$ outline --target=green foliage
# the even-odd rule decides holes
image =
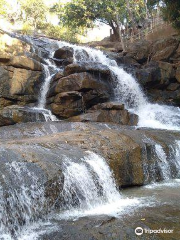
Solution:
[[[162,14],[162,15],[164,19],[165,20],[172,23],[172,24],[175,28],[180,29],[180,1],[178,0],[149,0],[148,3],[149,7],[153,9],[154,8],[158,5],[161,6]]]
[[[61,41],[65,41],[73,43],[78,43],[79,41],[79,40],[78,36],[79,32],[78,30],[65,27],[61,26],[55,26],[51,24],[47,24],[46,26],[46,30],[45,31],[46,35],[53,38],[60,39]]]
[[[7,0],[0,0],[0,15],[2,16],[6,16],[7,14],[8,5],[6,1]]]
[[[38,24],[42,24],[46,19],[46,14],[48,11],[48,10],[43,0],[21,0],[21,7],[24,12],[25,12],[26,20],[29,24],[32,24],[35,29],[38,27]]]
[[[31,24],[30,26],[28,22],[24,22],[26,23],[23,23],[23,26],[21,31],[23,32],[21,33],[28,35],[26,34],[30,35],[31,35],[31,34],[33,30]]]
[[[123,24],[126,21],[128,25],[132,25],[136,23],[141,19],[146,17],[146,9],[145,0],[113,0],[115,1],[109,0],[73,0],[64,5],[61,1],[53,7],[52,11],[55,11],[58,15],[61,23],[65,26],[77,28],[81,27],[82,28],[89,28],[93,27],[96,21],[102,22],[108,25],[113,29],[114,33],[118,36],[118,31],[119,23]]]
[[[162,12],[165,20],[171,22],[175,28],[180,29],[180,2],[179,0],[175,0],[171,1],[169,0],[164,0],[165,5],[162,8]]]

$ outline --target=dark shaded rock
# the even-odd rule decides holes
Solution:
[[[174,91],[178,89],[179,87],[180,89],[180,84],[178,83],[171,83],[167,88],[167,90],[172,91]]]
[[[98,109],[107,110],[124,110],[124,104],[120,104],[119,102],[106,102],[104,103],[100,103],[92,107],[90,110],[100,110]]]
[[[70,92],[65,92],[57,94],[54,99],[52,105],[51,103],[50,108],[53,113],[61,118],[68,118],[72,116],[78,115],[78,114],[82,113],[83,109],[82,94],[76,91],[72,91]]]
[[[178,82],[180,83],[180,66],[178,66],[176,70],[176,75],[175,76]]]
[[[123,125],[137,125],[138,121],[138,116],[135,114],[133,114],[124,109],[124,106],[125,105],[116,103],[110,102],[106,103],[104,103],[93,106],[86,114],[83,114],[69,119],[70,121],[85,122],[110,122],[117,123]]]
[[[142,63],[146,62],[150,55],[151,43],[148,41],[144,40],[140,40],[140,41],[133,43],[132,43],[128,46],[126,50],[129,53],[126,56],[126,57],[135,59],[138,63]]]
[[[80,62],[82,63],[76,63],[68,65],[65,69],[65,71],[64,73],[66,76],[74,73],[88,72],[96,74],[97,72],[99,76],[99,73],[102,74],[103,78],[105,75],[106,77],[110,75],[110,71],[108,67],[104,65],[95,63],[90,63],[84,62],[86,63]],[[99,77],[101,77],[100,75]]]
[[[171,79],[175,78],[175,70],[173,64],[168,63],[164,62],[150,62],[150,63],[146,65],[141,69],[136,69],[135,73],[137,78],[142,86],[143,86],[147,89],[154,88],[154,87],[159,88],[164,88],[168,86],[171,80]]]
[[[152,54],[152,60],[159,61],[165,61],[167,60],[174,54],[178,47],[179,43],[179,41],[175,38],[167,38],[169,39],[165,39],[157,41],[154,45],[153,43]]]
[[[54,56],[54,58],[59,59],[65,59],[72,58],[73,56],[73,50],[74,52],[73,48],[69,47],[63,47],[55,51]]]
[[[0,126],[4,126],[11,125],[18,123],[33,122],[39,122],[46,121],[46,120],[42,112],[28,108],[29,107],[22,107],[15,105],[14,106],[4,107],[3,110],[0,110]]]

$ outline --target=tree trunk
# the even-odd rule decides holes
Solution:
[[[118,34],[120,37],[120,39],[123,51],[125,51],[125,47],[124,40],[122,34],[122,25],[119,20],[119,16],[120,15],[116,14],[116,18],[117,24]]]
[[[110,25],[113,30],[113,33],[116,41],[120,41],[120,37],[119,32],[117,27],[115,27],[113,23],[111,24]]]
[[[136,25],[135,22],[133,14],[131,10],[129,0],[126,0],[126,5],[129,16],[132,23],[133,34],[135,34]]]

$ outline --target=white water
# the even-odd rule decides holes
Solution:
[[[115,180],[114,182],[113,174],[105,160],[103,158],[96,154],[88,151],[86,156],[81,164],[70,161],[67,158],[65,165],[64,178],[64,186],[62,194],[63,199],[65,200],[64,211],[57,216],[62,219],[76,218],[89,215],[100,215],[104,214],[117,216],[120,212],[125,211],[129,208],[141,203],[139,199],[135,199],[124,198],[119,192],[116,187]]]
[[[171,178],[171,172],[169,164],[167,158],[166,154],[164,150],[161,145],[157,144],[155,146],[155,150],[157,155],[159,159],[158,164],[161,171],[162,178],[165,180],[167,180]]]
[[[102,51],[93,49],[86,47],[78,46],[63,42],[59,42],[59,47],[68,46],[74,48],[74,62],[91,62],[105,65],[110,69],[116,86],[114,90],[115,96],[115,100],[125,104],[126,108],[132,112],[138,114],[139,118],[138,126],[142,127],[146,127],[163,129],[176,130],[180,130],[180,108],[176,107],[150,103],[141,89],[140,86],[132,75],[124,71],[121,67],[117,66],[117,63],[113,60],[109,59]]]
[[[6,171],[6,175],[1,175],[5,185],[0,190],[0,239],[13,239],[10,234],[14,234],[14,238],[16,238],[24,227],[29,226],[31,222],[39,218],[44,210],[45,199],[44,196],[44,186],[40,183],[38,178],[31,168],[31,164],[23,162],[13,162],[5,164]]]
[[[33,109],[41,110],[47,122],[48,121],[58,121],[58,120],[51,112],[51,111],[46,109],[46,101],[47,95],[50,85],[50,83],[53,77],[59,70],[49,59],[45,59],[46,64],[47,65],[43,64],[45,79],[40,91],[40,95],[38,101],[38,106],[35,108]],[[52,68],[53,72],[51,75],[50,71]]]

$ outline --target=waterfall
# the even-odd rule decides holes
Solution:
[[[167,160],[167,158],[166,154],[161,145],[157,144],[155,146],[155,151],[159,159],[158,164],[161,171],[162,178],[165,180],[167,180],[171,178],[171,172],[169,164]]]
[[[124,198],[119,192],[116,186],[113,174],[104,158],[92,152],[86,151],[84,157],[80,158],[78,162],[65,156],[63,162],[62,170],[64,177],[63,188],[61,192],[59,192],[59,198],[54,200],[54,204],[49,205],[46,198],[44,182],[45,176],[37,166],[31,163],[25,162],[18,162],[14,161],[3,164],[4,172],[2,176],[0,184],[0,239],[19,239],[19,236],[34,223],[43,218],[46,222],[51,217],[46,214],[52,211],[53,218],[57,213],[58,208],[58,218],[63,219],[76,218],[85,215],[105,214],[110,215],[117,215],[121,212],[125,211],[130,207],[134,207],[141,202],[136,198]]]
[[[59,47],[68,46],[74,48],[74,62],[85,62],[89,64],[92,63],[100,64],[104,65],[110,69],[112,78],[115,84],[114,92],[115,96],[114,100],[125,104],[125,107],[130,111],[138,115],[139,119],[138,126],[143,127],[157,128],[161,129],[178,130],[180,129],[180,109],[177,107],[170,106],[150,103],[135,78],[130,74],[126,72],[122,68],[117,65],[116,61],[110,59],[101,51],[86,47],[78,46],[63,42],[59,42]]]
[[[112,215],[125,210],[125,207],[135,206],[140,200],[136,199],[123,198],[119,192],[116,186],[113,174],[108,165],[104,159],[98,155],[92,152],[88,151],[86,155],[82,160],[81,164],[70,161],[67,158],[65,162],[64,179],[64,185],[62,193],[60,198],[63,204],[60,208],[65,210],[59,214],[59,219],[66,219],[80,217],[85,215],[104,214],[108,214]]]
[[[35,169],[31,163],[19,162],[12,161],[4,164],[3,169],[4,167],[5,174],[1,176],[0,197],[0,237],[5,236],[13,236],[16,240],[16,238],[21,231],[24,226],[27,226],[34,221],[40,218],[40,217],[44,211],[45,200],[44,195],[44,187],[40,179],[41,174]],[[11,239],[10,237],[6,239]]]

